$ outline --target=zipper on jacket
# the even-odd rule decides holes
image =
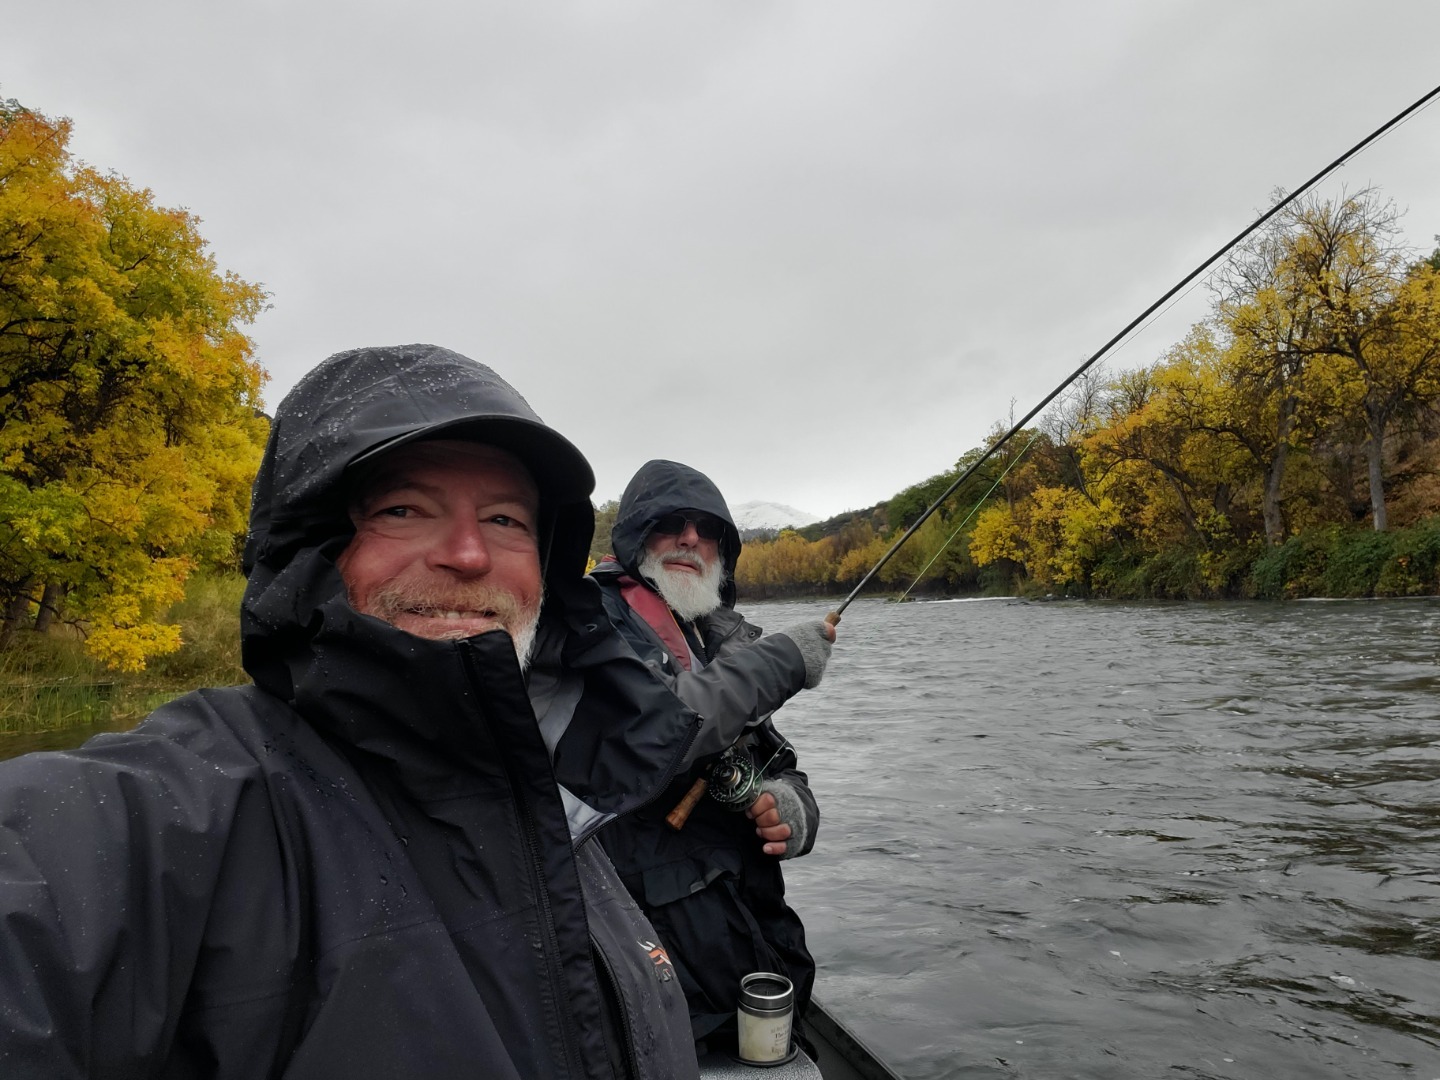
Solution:
[[[542,917],[541,922],[546,939],[548,961],[547,965],[556,1012],[566,1034],[565,1046],[568,1072],[577,1077],[585,1077],[587,1072],[570,1008],[568,984],[560,957],[559,940],[549,894],[534,812],[523,793],[508,754],[502,754],[502,762],[508,784],[522,828],[522,834],[528,855],[532,879]],[[475,660],[470,649],[461,649],[465,670],[477,700],[484,700],[483,683],[472,670]],[[581,914],[585,922],[585,933],[593,944],[583,903]]]
[[[640,1075],[639,1060],[631,1025],[631,1020],[620,992],[619,983],[612,965],[595,936],[590,934],[591,949],[596,959],[597,970],[602,973],[602,986],[606,999],[613,1004],[616,1023],[621,1040],[627,1076],[638,1080]]]
[[[567,1031],[566,1049],[572,1071],[580,1078],[586,1075],[577,1035],[575,1031],[569,1006],[570,998],[568,983],[559,954],[560,950],[554,915],[550,901],[546,876],[533,812],[521,791],[508,760],[505,764],[507,778],[522,826],[525,842],[529,853],[532,876],[542,917],[542,926],[550,959],[548,966],[556,1010]],[[590,937],[587,919],[586,932]]]

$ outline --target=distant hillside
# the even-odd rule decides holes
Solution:
[[[886,524],[888,502],[882,502],[870,507],[858,510],[847,511],[828,519],[810,524],[797,530],[806,539],[813,542],[825,537],[838,535],[849,526],[865,523],[877,528]]]

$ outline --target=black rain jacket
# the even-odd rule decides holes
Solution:
[[[673,698],[647,695],[644,672],[605,625],[583,569],[591,518],[588,465],[489,369],[439,348],[415,346],[338,354],[301,381],[282,406],[255,487],[242,624],[245,663],[256,685],[192,693],[158,710],[133,732],[96,737],[76,751],[26,755],[0,768],[0,1077],[330,1078],[383,1077],[587,1078],[695,1076],[696,1064],[674,971],[593,838],[595,825],[650,800],[685,756],[694,729],[674,734]],[[618,736],[594,748],[618,782],[592,798],[587,825],[556,785],[509,636],[498,631],[451,643],[418,639],[350,609],[334,560],[351,536],[341,477],[347,465],[375,449],[426,433],[469,434],[469,424],[526,459],[540,484],[545,511],[548,649],[535,670],[565,663],[585,681],[588,723]]]
[[[604,830],[601,840],[625,883],[669,947],[685,988],[695,1039],[733,1033],[740,977],[753,971],[785,974],[794,982],[801,1015],[812,993],[815,969],[798,915],[786,903],[780,860],[763,852],[751,819],[704,797],[681,831],[672,829],[663,819],[720,752],[736,741],[769,776],[782,778],[801,801],[810,823],[805,851],[813,845],[820,817],[805,774],[796,768],[796,759],[769,719],[770,713],[803,688],[805,672],[799,649],[783,634],[768,637],[734,611],[734,571],[742,543],[722,494],[703,473],[680,463],[655,459],[641,467],[623,493],[612,532],[613,562],[602,563],[591,574],[603,587],[606,612],[641,660],[703,721],[700,734],[682,772],[661,798]],[[648,624],[623,600],[619,579],[623,573],[637,580],[646,538],[659,518],[681,509],[701,510],[726,522],[721,552],[725,573],[721,608],[697,620],[704,642],[702,668],[683,671]],[[688,723],[688,712],[676,707],[675,724]]]

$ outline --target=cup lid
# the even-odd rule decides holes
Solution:
[[[742,977],[740,991],[740,1002],[751,1008],[763,1010],[780,1010],[793,1005],[794,991],[791,981],[783,975],[766,972],[755,972]]]

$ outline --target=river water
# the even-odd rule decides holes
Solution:
[[[826,680],[776,714],[817,791],[823,822],[816,851],[786,868],[791,901],[804,918],[821,971],[817,994],[906,1078],[1440,1078],[1440,603],[1422,601],[1176,604],[986,601],[894,604],[862,600],[847,608]],[[751,604],[749,614],[770,629],[823,613],[823,605]]]
[[[809,773],[825,818],[815,852],[786,866],[792,903],[804,917],[821,970],[817,994],[905,1077],[1146,1080],[1332,1078],[1438,1080],[1440,1064],[1440,602],[1314,602],[1279,605],[975,601],[894,604],[862,599],[847,609],[827,678],[776,716]],[[745,609],[769,630],[824,613],[823,604],[760,603]]]

